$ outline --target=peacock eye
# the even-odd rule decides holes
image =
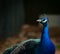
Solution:
[[[44,19],[43,22],[44,23],[48,21]]]
[[[45,19],[42,20],[45,21]]]

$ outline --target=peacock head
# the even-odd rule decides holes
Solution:
[[[44,25],[47,25],[48,21],[49,21],[47,16],[42,16],[44,17],[41,17],[36,21]]]

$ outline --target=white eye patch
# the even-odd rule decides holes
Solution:
[[[45,20],[41,22],[43,22],[44,23],[48,21],[46,20]]]

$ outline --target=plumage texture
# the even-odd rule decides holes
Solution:
[[[31,39],[27,40],[23,42],[21,42],[21,43],[11,47],[5,50],[6,51],[2,54],[34,54],[34,52],[33,51],[40,41],[40,39]]]
[[[41,37],[41,39],[30,39],[23,42],[19,44],[15,45],[15,47],[7,49],[3,54],[51,54],[55,54],[55,46],[51,40],[50,39],[49,31],[48,26],[48,18],[39,18],[41,19],[37,20],[38,21],[42,24],[43,24],[43,29]],[[7,52],[8,53],[6,53],[6,52]]]
[[[48,26],[47,26],[45,27],[44,28],[42,34],[41,40],[37,50],[36,54],[55,54],[55,46],[50,39],[48,30]]]

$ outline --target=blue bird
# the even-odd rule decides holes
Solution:
[[[42,25],[43,23],[43,29],[41,37],[41,40],[36,51],[37,51],[36,54],[55,54],[55,46],[53,42],[51,41],[49,33],[49,29],[48,25],[49,27],[48,23],[49,21],[47,17],[43,18],[45,17],[38,19],[37,21],[41,23]]]
[[[21,43],[11,47],[12,48],[9,48],[2,53],[5,54],[55,54],[55,46],[53,42],[51,41],[49,33],[49,29],[48,25],[49,27],[48,22],[49,21],[47,17],[42,17],[37,20],[37,21],[43,25],[43,28],[41,38],[37,39],[29,39],[23,42],[21,42]]]

